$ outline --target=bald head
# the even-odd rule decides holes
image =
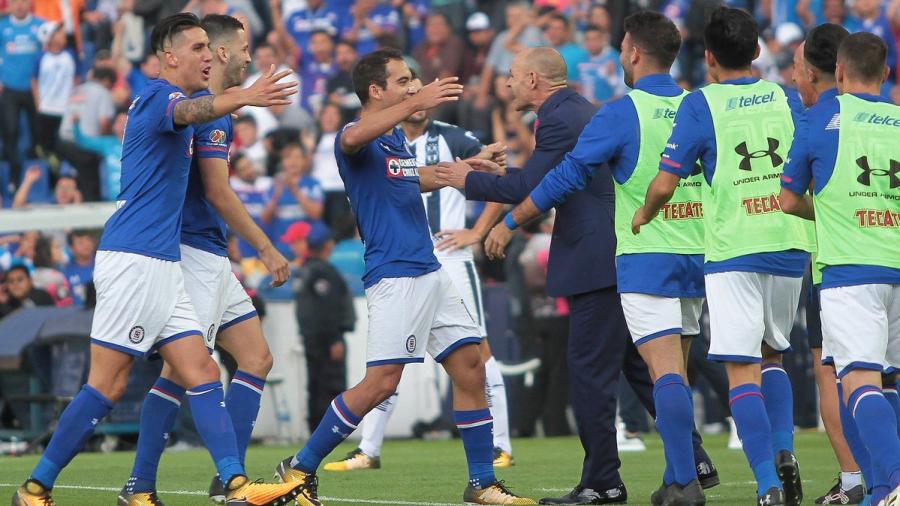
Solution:
[[[536,47],[526,49],[519,53],[515,59],[519,72],[524,73],[533,72],[545,80],[551,86],[565,84],[567,79],[567,67],[565,62],[560,53],[555,49],[548,47]]]

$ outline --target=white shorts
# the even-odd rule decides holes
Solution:
[[[180,263],[158,259],[136,254],[114,251],[98,251],[96,256],[94,278],[97,294],[97,302],[93,318],[91,333],[92,343],[137,356],[147,356],[164,344],[189,335],[202,335],[194,308],[185,290],[184,280]]]
[[[790,336],[797,310],[802,283],[802,279],[762,273],[732,271],[705,275],[705,281],[710,318],[711,342],[708,357],[715,361],[757,363],[761,362],[761,346],[764,342],[777,351],[787,351],[790,347]]]
[[[466,307],[453,282],[443,268],[415,278],[385,278],[366,290],[369,319],[367,350],[367,367],[386,364],[423,362],[426,351],[439,363],[461,345],[481,342],[480,330]]]
[[[473,260],[464,260],[444,259],[441,266],[453,282],[462,298],[465,305],[479,329],[479,336],[487,337],[484,316],[481,285]]]
[[[694,336],[700,333],[699,321],[703,305],[704,298],[675,298],[649,294],[628,292],[620,294],[621,302],[628,327],[635,345],[639,345],[658,337],[675,334],[687,336]]]
[[[206,344],[209,349],[214,348],[216,335],[221,330],[257,315],[256,311],[249,296],[237,279],[231,269],[231,264],[228,258],[185,245],[181,245],[182,265],[187,293],[193,303],[200,324],[205,333]]]
[[[839,377],[852,369],[863,369],[880,370],[900,367],[900,285],[876,284],[861,285],[821,289],[823,340],[834,360],[835,367]]]

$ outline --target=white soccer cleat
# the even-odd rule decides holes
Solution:
[[[739,438],[737,429],[733,418],[729,417],[727,419],[729,423],[730,431],[729,439],[727,449],[742,450],[742,443]]]
[[[616,433],[617,448],[619,452],[640,452],[646,450],[646,445],[638,435],[629,435],[623,425],[617,424],[617,435]]]

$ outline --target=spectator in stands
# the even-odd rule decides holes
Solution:
[[[160,62],[158,56],[154,53],[147,53],[141,60],[138,66],[132,69],[127,76],[127,80],[131,93],[131,100],[138,96],[148,82],[159,77],[160,67]]]
[[[426,19],[429,14],[432,0],[391,0],[392,5],[400,12],[402,25],[407,37],[406,48],[415,48],[425,39],[426,23]]]
[[[852,14],[846,21],[844,26],[852,33],[861,32],[871,33],[881,38],[887,46],[886,65],[891,69],[891,74],[884,86],[893,85],[896,76],[898,51],[897,50],[897,43],[893,35],[891,25],[882,7],[880,0],[854,0]]]
[[[533,129],[526,124],[522,113],[516,110],[511,104],[512,97],[507,86],[507,77],[498,76],[495,80],[496,105],[492,111],[491,115],[493,135],[493,142],[498,142],[506,145],[508,149],[507,162],[513,167],[522,167],[531,154],[533,147]]]
[[[255,72],[247,76],[242,87],[247,88],[266,73],[267,73],[272,65],[276,65],[276,72],[281,72],[285,70],[293,70],[282,62],[281,57],[276,47],[268,43],[260,43],[254,51],[254,64]],[[294,71],[280,81],[281,83],[292,82],[301,82],[299,77]],[[242,108],[242,113],[246,114],[257,108],[249,107]],[[293,100],[299,104],[299,96],[295,95]]]
[[[58,307],[65,307],[73,304],[70,287],[66,277],[57,267],[63,263],[63,253],[61,245],[53,238],[48,236],[41,236],[36,240],[34,258],[34,268],[31,274],[33,288],[43,290],[50,294],[54,304]]]
[[[844,0],[823,0],[823,5],[824,21],[827,22],[843,26],[847,17],[847,7]]]
[[[324,206],[323,219],[329,226],[333,226],[338,217],[350,212],[349,202],[346,197],[344,190],[344,185],[339,173],[334,151],[336,136],[341,126],[341,110],[336,104],[326,104],[319,115],[320,133],[313,152],[312,175],[321,185],[324,192]]]
[[[350,7],[350,13],[353,19],[347,21],[342,28],[341,37],[355,43],[358,52],[362,57],[378,48],[377,39],[383,34],[397,33],[400,28],[400,14],[391,4],[376,0],[357,0],[355,4]]]
[[[529,3],[524,1],[514,1],[507,6],[506,13],[507,30],[500,33],[493,41],[482,72],[480,89],[475,105],[477,109],[485,109],[488,105],[495,76],[506,76],[509,72],[510,66],[516,53],[524,48],[540,46],[543,41],[541,31],[534,23]]]
[[[487,15],[482,12],[475,12],[467,19],[465,27],[468,32],[468,43],[463,59],[460,75],[460,82],[465,86],[463,95],[458,103],[456,123],[470,131],[484,143],[490,141],[490,109],[486,107],[480,109],[475,106],[481,85],[482,70],[486,64],[488,53],[495,35],[495,32]]]
[[[343,40],[336,43],[335,54],[335,59],[338,69],[337,73],[328,81],[327,86],[328,101],[340,107],[342,115],[342,125],[354,119],[361,107],[360,101],[354,90],[352,78],[352,70],[358,59],[358,53],[353,43]]]
[[[53,306],[54,302],[49,293],[43,290],[34,287],[29,270],[26,266],[20,264],[10,267],[6,272],[4,284],[7,296],[5,302],[0,301],[0,318],[1,318],[18,309],[23,308],[39,306]]]
[[[263,23],[256,10],[252,1],[248,0],[191,0],[183,7],[182,12],[192,12],[202,18],[207,15],[215,14],[232,16],[238,19],[243,24],[249,40],[253,40],[253,34],[257,34],[263,31]]]
[[[44,50],[39,57],[34,69],[31,86],[37,111],[36,120],[36,130],[39,134],[34,138],[38,156],[45,158],[54,151],[59,129],[74,83],[76,72],[76,58],[66,47],[66,36],[62,23],[46,22],[38,30],[39,38],[44,46]]]
[[[257,125],[253,116],[248,115],[244,115],[237,118],[234,124],[235,145],[241,153],[249,159],[254,167],[262,174],[267,164],[268,153],[261,138],[259,137]]]
[[[595,25],[589,25],[584,33],[584,45],[588,53],[588,59],[580,63],[577,68],[578,74],[577,86],[582,95],[594,103],[601,104],[615,99],[627,93],[628,89],[624,82],[624,73],[619,58],[619,52],[609,44],[609,33]]]
[[[121,0],[115,12],[118,17],[112,27],[113,39],[111,46],[111,53],[121,56],[133,63],[142,62],[146,56],[145,19],[134,12],[134,0]],[[133,85],[131,92],[135,92]]]
[[[290,245],[295,255],[296,276],[294,286],[296,316],[304,346],[308,371],[309,413],[310,431],[316,427],[331,400],[346,388],[346,355],[343,334],[354,329],[356,319],[352,296],[341,274],[328,260],[334,244],[327,227],[319,221],[311,225],[304,222],[299,222],[292,225],[280,239]]]
[[[74,116],[73,121],[75,143],[81,148],[99,155],[101,159],[98,172],[100,180],[100,195],[103,201],[111,201],[116,199],[120,190],[122,148],[128,111],[120,110],[113,121],[112,135],[90,136],[83,134],[79,119]]]
[[[309,175],[310,163],[308,154],[299,142],[292,142],[279,149],[280,169],[275,178],[271,196],[261,216],[261,221],[268,226],[272,241],[286,257],[291,258],[293,253],[287,245],[278,241],[292,223],[299,221],[316,221],[321,219],[324,211],[324,196],[320,183]]]
[[[579,65],[583,62],[588,60],[588,53],[585,48],[577,44],[572,41],[572,31],[570,23],[567,17],[558,12],[554,12],[549,15],[548,20],[543,32],[544,38],[547,43],[561,54],[567,66],[567,79],[571,82],[577,82],[579,79]]]
[[[341,272],[348,284],[352,293],[356,296],[364,296],[364,289],[362,280],[365,270],[365,264],[364,259],[365,247],[360,238],[358,232],[357,223],[351,211],[339,217],[335,222],[333,229],[336,243],[329,260]]]
[[[62,271],[68,282],[72,295],[74,305],[81,307],[85,305],[87,290],[87,284],[93,281],[94,260],[97,248],[97,237],[94,232],[83,230],[73,230],[67,237],[68,245],[71,252],[71,260],[63,267]]]
[[[261,174],[261,170],[249,156],[245,156],[244,152],[240,152],[232,158],[231,163],[233,174],[230,178],[231,187],[242,201],[247,211],[254,220],[264,231],[267,227],[262,220],[263,213],[267,203],[271,200],[272,178]],[[258,256],[256,251],[249,243],[238,237],[237,242],[241,258],[252,258]]]
[[[413,50],[412,55],[420,66],[420,77],[423,83],[429,83],[437,78],[441,78],[458,75],[461,69],[464,47],[462,40],[452,33],[449,20],[444,13],[434,12],[427,17],[425,28],[425,39]]]
[[[73,141],[74,137],[73,118],[79,118],[80,128],[85,135],[94,137],[109,134],[116,108],[111,92],[117,80],[116,70],[103,66],[98,67],[94,66],[88,81],[76,87],[73,92],[61,126],[60,135],[61,140]],[[72,162],[75,166],[80,167],[78,163]]]
[[[29,268],[33,267],[34,248],[39,236],[38,231],[28,231],[17,235],[5,236],[0,244],[0,269],[4,270],[8,270],[14,265],[22,264]]]
[[[285,11],[283,23],[287,31],[299,49],[301,62],[311,53],[310,40],[315,31],[324,31],[333,37],[337,36],[345,21],[346,14],[342,15],[332,2],[327,0],[306,0],[305,7],[297,8],[290,11]],[[280,10],[280,6],[274,5],[278,3],[274,1],[273,6]],[[302,6],[299,2],[295,5]]]
[[[34,3],[32,12],[39,18],[46,21],[59,23],[63,25],[67,38],[74,47],[80,52],[82,48],[80,21],[81,23],[81,13],[84,9],[85,5],[85,0],[40,0]]]
[[[40,205],[55,204],[64,205],[81,203],[83,199],[82,195],[78,189],[75,179],[70,175],[62,175],[58,178],[52,195],[43,194],[39,193],[35,196],[34,187],[42,178],[49,177],[49,173],[37,165],[32,165],[26,171],[21,185],[17,190],[12,203],[12,208],[24,208],[33,205]]]
[[[301,105],[310,115],[317,116],[327,96],[327,83],[338,71],[334,53],[334,39],[327,31],[317,30],[310,34],[309,43],[309,57],[304,58],[301,68]]]
[[[0,124],[3,134],[3,159],[9,161],[11,168],[11,180],[17,182],[20,174],[21,162],[18,150],[20,131],[20,116],[22,112],[26,113],[32,144],[26,152],[26,157],[34,157],[33,144],[36,138],[36,109],[31,87],[32,72],[41,53],[42,46],[37,36],[38,30],[44,21],[31,15],[31,0],[9,0],[9,17],[0,20],[0,86]]]

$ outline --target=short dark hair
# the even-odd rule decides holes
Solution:
[[[335,41],[334,35],[327,30],[322,28],[318,28],[311,31],[309,35],[310,40],[314,35],[324,35],[328,37],[333,44]]]
[[[110,81],[111,83],[115,83],[118,77],[116,72],[114,69],[104,66],[97,66],[92,71],[92,76],[93,80],[100,82],[106,80]]]
[[[594,24],[590,24],[584,29],[584,33],[591,32],[607,33],[604,29],[599,26]]]
[[[754,18],[746,11],[722,6],[713,11],[704,31],[705,48],[710,51],[720,65],[727,69],[742,69],[750,66],[755,56],[758,45],[759,27]]]
[[[346,46],[354,50],[355,51],[357,51],[357,47],[355,43],[349,40],[341,38],[342,39],[337,40],[335,44],[335,46],[342,45]]]
[[[244,28],[243,24],[237,19],[229,15],[211,14],[204,17],[201,22],[202,27],[206,32],[209,39],[210,43],[231,37]]]
[[[858,32],[846,37],[839,47],[837,57],[844,65],[847,72],[850,76],[864,81],[871,82],[882,79],[886,63],[887,46],[881,38],[873,34],[865,32]]]
[[[554,9],[548,15],[548,25],[550,21],[561,21],[565,26],[568,30],[570,27],[570,23],[568,18],[563,14],[559,12]]]
[[[257,125],[256,119],[250,114],[245,114],[238,117],[234,122],[236,124],[241,124],[245,123],[250,124],[256,127]]]
[[[361,58],[354,67],[352,73],[352,78],[354,89],[362,104],[366,104],[369,99],[369,86],[373,83],[382,88],[386,88],[388,75],[387,68],[387,64],[391,61],[398,60],[403,61],[403,55],[399,50],[393,49],[381,49],[368,54]]]
[[[829,74],[833,75],[835,71],[838,49],[841,44],[849,34],[845,28],[839,25],[830,23],[826,23],[815,27],[810,31],[805,40],[804,51],[804,60],[817,69]]]
[[[634,44],[656,61],[660,66],[668,68],[674,63],[682,43],[680,32],[673,22],[661,13],[650,11],[638,11],[626,18],[624,22],[624,29],[630,36]]]
[[[153,29],[150,36],[151,47],[154,52],[159,52],[163,51],[166,45],[171,43],[171,40],[175,35],[191,28],[203,28],[200,20],[194,13],[179,13],[167,17],[159,21]]]
[[[27,266],[23,264],[19,263],[13,265],[7,270],[5,274],[4,279],[11,273],[15,271],[21,271],[25,274],[28,279],[31,279],[31,273]]]

